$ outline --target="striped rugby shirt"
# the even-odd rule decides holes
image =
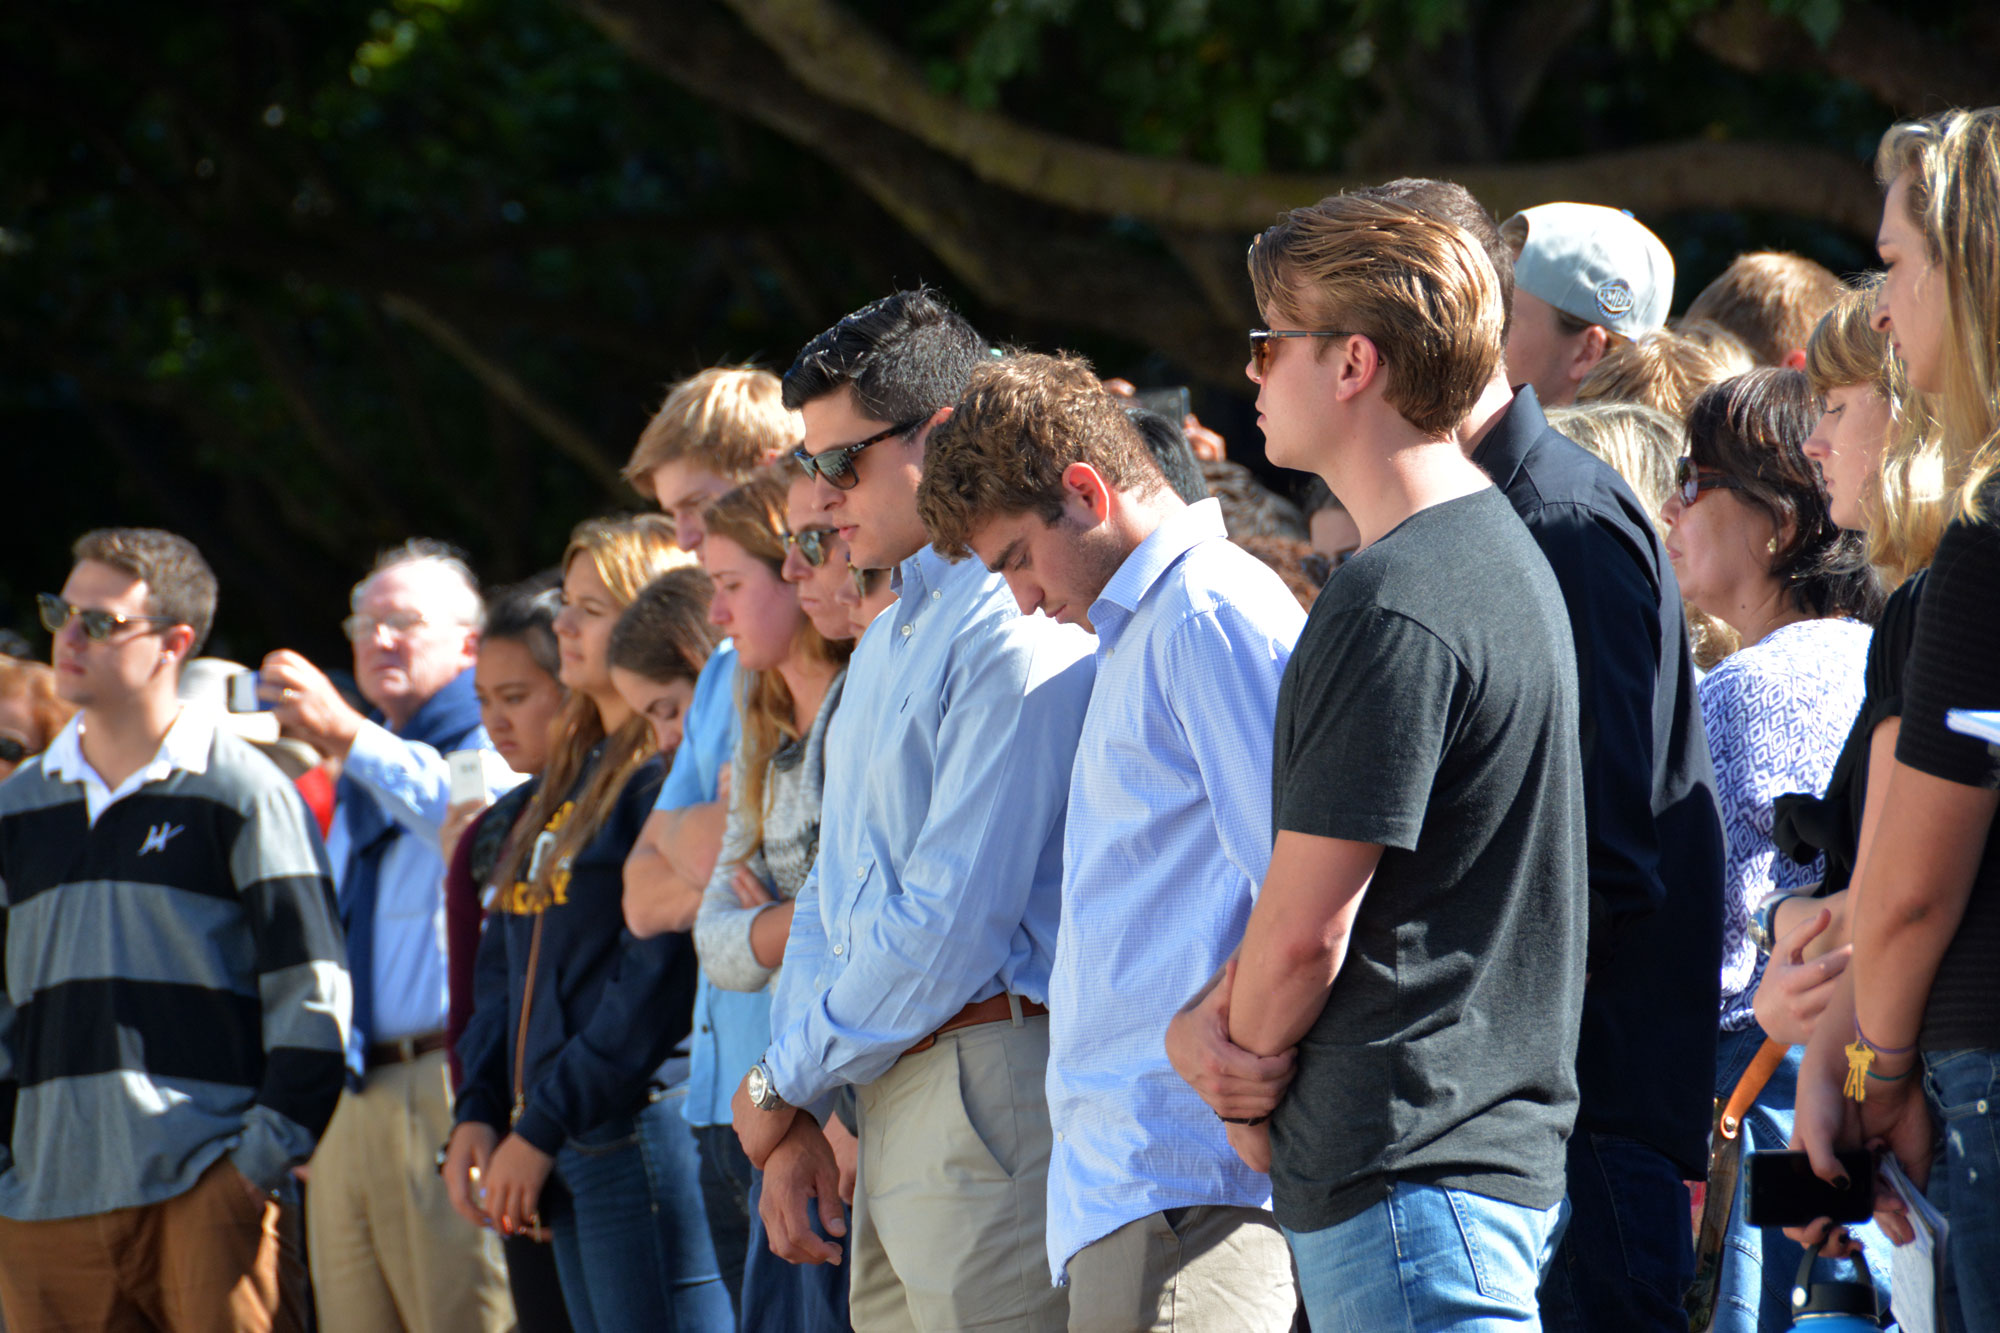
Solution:
[[[15,1220],[50,1220],[160,1202],[185,1192],[224,1153],[250,1181],[269,1190],[311,1152],[341,1093],[351,996],[326,854],[303,801],[278,768],[247,743],[217,728],[213,716],[190,707],[175,721],[153,762],[111,792],[81,758],[79,716],[0,789],[0,1212]]]

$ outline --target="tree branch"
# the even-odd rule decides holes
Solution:
[[[608,492],[615,494],[621,489],[617,470],[607,462],[587,433],[552,405],[542,400],[508,369],[478,349],[457,328],[415,300],[393,292],[382,296],[384,308],[422,333],[561,452]]]
[[[1903,116],[1927,115],[1954,106],[1982,106],[2000,102],[2000,51],[1974,49],[1920,32],[1908,20],[1875,5],[1847,0],[1841,11],[1841,23],[1823,47],[1793,18],[1777,16],[1760,0],[1735,0],[1694,22],[1693,39],[1706,52],[1726,64],[1754,74],[1782,66],[1816,66],[1855,83]]]

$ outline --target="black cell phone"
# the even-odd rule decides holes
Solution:
[[[1758,1227],[1802,1226],[1824,1216],[1837,1223],[1861,1222],[1873,1215],[1875,1162],[1871,1153],[1857,1150],[1837,1154],[1849,1184],[1844,1190],[1813,1175],[1807,1153],[1796,1151],[1764,1151],[1749,1153],[1745,1163],[1747,1183],[1747,1221]]]
[[[1135,391],[1133,401],[1137,406],[1165,417],[1179,427],[1191,412],[1191,398],[1189,389],[1184,385],[1164,388],[1142,389]]]

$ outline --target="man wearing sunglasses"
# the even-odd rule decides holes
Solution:
[[[60,695],[82,709],[45,751],[0,788],[0,1093],[0,1306],[11,1330],[150,1326],[167,1330],[300,1328],[305,1312],[292,1167],[310,1155],[339,1097],[350,993],[323,847],[303,800],[267,758],[176,697],[181,668],[203,642],[215,611],[216,580],[191,542],[155,529],[103,529],[82,537],[62,592],[40,597]]]
[[[918,504],[937,548],[954,559],[972,556],[1006,581],[1025,616],[1040,612],[1096,631],[1098,672],[1071,781],[1064,850],[1062,923],[1050,983],[1049,1115],[1057,1137],[1049,1172],[1048,1267],[1069,1288],[1070,1333],[1163,1328],[1179,1333],[1288,1333],[1298,1309],[1290,1255],[1269,1210],[1270,1179],[1238,1158],[1220,1121],[1170,1066],[1164,1036],[1179,1002],[1202,986],[1234,950],[1269,863],[1272,730],[1280,681],[1305,615],[1279,576],[1228,538],[1218,501],[1185,502],[1167,483],[1136,427],[1082,360],[1026,354],[980,368],[953,415],[932,433]]]
[[[813,1233],[807,1210],[814,1200],[829,1233],[845,1234],[837,1163],[815,1116],[841,1084],[855,1087],[862,1145],[854,1194],[850,1308],[855,1329],[984,1329],[1053,1333],[1066,1325],[1064,1292],[1049,1284],[1043,1254],[1050,1130],[1043,1084],[1048,1048],[1048,981],[1060,907],[1062,834],[1071,767],[1092,678],[1092,639],[1079,630],[1020,615],[1004,581],[974,562],[953,565],[931,550],[915,501],[929,436],[990,354],[986,342],[929,291],[903,291],[853,314],[806,346],[785,377],[786,402],[803,410],[806,432],[800,463],[816,476],[819,508],[861,568],[894,568],[898,598],[862,638],[829,737],[819,860],[798,899],[773,1011],[771,1044],[737,1091],[735,1122],[749,1156],[766,1171],[761,1211],[774,1253],[799,1263],[837,1260],[840,1251]]]

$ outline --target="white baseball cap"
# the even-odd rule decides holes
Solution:
[[[1670,253],[1656,235],[1625,211],[1592,204],[1560,202],[1531,207],[1515,215],[1527,225],[1526,239],[1514,269],[1516,287],[1581,320],[1603,326],[1630,339],[1664,328],[1673,296],[1674,266]]]

